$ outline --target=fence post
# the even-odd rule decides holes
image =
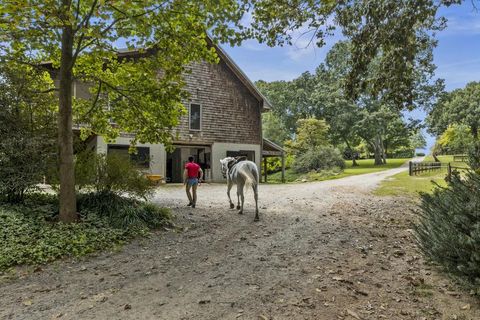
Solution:
[[[412,176],[413,172],[412,173],[413,169],[413,165],[412,161],[409,161],[409,176]]]
[[[451,164],[449,163],[448,162],[447,171],[448,171],[447,176],[448,181],[450,181],[452,172]]]

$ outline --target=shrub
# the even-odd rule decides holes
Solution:
[[[146,198],[153,190],[153,186],[143,173],[136,168],[129,160],[119,155],[114,154],[108,155],[102,154],[98,154],[92,151],[85,151],[80,153],[76,156],[75,171],[77,188],[81,189],[90,187],[100,194],[115,193],[119,194],[126,193],[137,197]]]
[[[468,154],[468,163],[471,168],[476,171],[479,172],[480,168],[480,142],[476,141],[469,147]]]
[[[480,282],[480,175],[473,172],[468,172],[463,179],[458,173],[453,175],[446,188],[438,188],[431,194],[422,194],[421,212],[419,222],[415,229],[417,238],[421,249],[427,257],[440,265],[446,271],[458,279],[468,287],[477,290]]]
[[[168,209],[159,207],[153,204],[134,199],[126,198],[112,192],[104,191],[103,192],[83,194],[79,195],[77,205],[79,212],[84,216],[95,215],[107,219],[112,227],[125,229],[127,228],[140,229],[155,229],[163,225],[167,225],[172,218]]]
[[[115,245],[122,243],[131,236],[127,230],[111,228],[106,221],[92,216],[81,223],[67,224],[48,222],[40,216],[27,216],[15,211],[10,211],[4,208],[0,208],[0,237],[2,241],[0,248],[0,271],[14,265],[25,264],[35,264],[44,263],[67,256],[81,256],[101,249],[110,248]]]
[[[267,158],[267,172],[269,173],[273,173],[281,171],[282,167],[281,162],[281,158],[277,157],[271,157]],[[294,159],[293,155],[289,154],[285,154],[285,168],[288,169],[293,165]]]
[[[64,257],[79,257],[100,250],[108,249],[121,244],[138,235],[143,235],[150,229],[154,229],[164,225],[169,225],[171,217],[170,212],[153,204],[125,198],[112,193],[108,194],[92,194],[79,195],[78,208],[82,217],[79,223],[66,224],[53,222],[58,212],[58,200],[56,196],[40,194],[28,194],[23,204],[5,204],[0,207],[0,238],[2,242],[0,249],[0,271],[18,264],[40,264]]]
[[[47,137],[40,136],[36,137],[29,137],[22,134],[14,134],[10,133],[8,137],[0,140],[0,194],[3,195],[3,200],[9,202],[21,202],[28,191],[34,190],[37,184],[41,183],[52,158],[53,141]]]
[[[345,162],[339,150],[333,147],[329,146],[325,146],[319,147],[312,148],[304,153],[297,156],[293,165],[293,170],[298,173],[304,173],[312,171],[319,171],[327,169],[331,169],[337,167],[341,169],[345,169]]]
[[[417,155],[415,156],[421,157],[425,156],[425,153],[421,152],[419,152],[415,154]]]

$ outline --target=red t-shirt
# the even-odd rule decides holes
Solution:
[[[189,179],[196,178],[198,178],[200,167],[199,165],[193,162],[189,162],[185,165],[185,169],[187,169],[187,175]]]

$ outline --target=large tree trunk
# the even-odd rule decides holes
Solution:
[[[352,167],[359,166],[358,163],[357,163],[355,158],[356,156],[351,147],[347,139],[344,136],[344,140],[346,144],[348,149],[352,152]]]
[[[59,200],[60,205],[59,216],[61,222],[71,222],[77,220],[76,203],[74,175],[73,142],[72,119],[72,89],[73,77],[72,73],[73,51],[73,41],[74,35],[72,25],[62,27],[61,58],[59,76],[60,81],[59,92],[58,138],[59,156],[60,199]],[[71,3],[69,0],[63,0],[64,10],[69,10]]]
[[[381,142],[381,138],[377,135],[374,140],[374,145],[373,143],[374,149],[374,157],[375,159],[374,164],[377,165],[382,165],[384,164],[383,159],[383,147]]]

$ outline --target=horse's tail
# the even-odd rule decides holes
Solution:
[[[259,182],[258,170],[257,170],[256,166],[253,162],[252,164],[254,165],[247,166],[249,165],[244,165],[240,168],[239,173],[243,175],[245,179],[245,186],[247,187],[247,191],[250,187],[254,186],[256,188]]]

